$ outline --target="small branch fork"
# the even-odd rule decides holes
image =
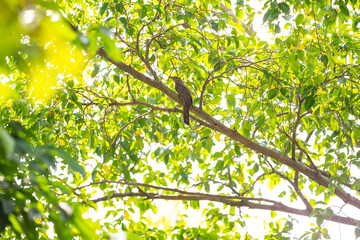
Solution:
[[[294,187],[295,191],[302,201],[306,207],[306,211],[307,210],[311,212],[313,208],[312,207],[308,200],[306,198],[301,191],[298,185],[298,182],[296,178],[293,182],[289,177],[288,177],[284,174],[274,169],[274,167],[267,161],[268,164],[272,170],[270,173],[276,174],[287,181],[288,182]]]
[[[256,62],[254,62],[246,61],[242,59],[249,51],[239,57],[235,57],[219,62],[219,63],[213,70],[209,72],[208,76],[203,85],[201,91],[199,103],[199,108],[202,109],[204,96],[207,85],[212,81],[216,79],[224,77],[225,75],[234,71],[238,69],[244,69],[249,67],[253,67],[253,65],[258,65],[259,63],[268,61],[272,57],[270,56],[269,58]],[[220,68],[222,64],[227,64],[228,61],[232,61],[233,60],[239,60],[240,64],[232,68],[229,64],[230,69],[224,71],[220,74],[215,76],[213,76],[216,71]]]
[[[208,201],[217,202],[240,208],[247,207],[253,209],[260,209],[264,210],[277,211],[304,216],[311,216],[312,208],[300,209],[290,207],[280,202],[264,198],[255,198],[239,196],[218,195],[195,192],[181,190],[174,188],[159,186],[154,186],[150,184],[133,182],[119,181],[108,180],[107,179],[100,181],[91,183],[74,189],[74,192],[94,186],[102,184],[114,184],[121,185],[125,187],[132,187],[138,190],[137,192],[132,191],[130,192],[120,192],[89,200],[90,201],[96,203],[108,200],[114,198],[122,198],[136,197],[145,200],[151,200],[160,199],[165,200]],[[344,224],[355,226],[357,226],[357,220],[352,218],[338,215],[335,215],[331,217],[326,217],[327,220]],[[148,190],[155,190],[158,192],[148,192]],[[163,194],[164,191],[167,194]]]

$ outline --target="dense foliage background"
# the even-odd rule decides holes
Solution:
[[[114,0],[92,1],[88,0],[46,1],[5,0],[0,2],[0,113],[1,117],[0,140],[0,236],[36,239],[70,239],[78,236],[84,239],[108,238],[108,234],[120,230],[128,232],[133,239],[249,239],[256,237],[267,239],[315,239],[330,238],[327,227],[329,222],[353,226],[352,236],[359,237],[360,179],[359,72],[360,68],[359,1],[299,1],[295,0],[258,2],[250,1],[225,2],[215,1],[128,1]],[[174,90],[174,84],[167,76],[179,76],[192,91],[194,104],[191,108],[190,126],[184,125],[181,115],[181,100]],[[174,201],[178,209],[175,222],[165,218],[158,221],[152,220],[166,204],[163,200]],[[265,234],[248,229],[247,222],[256,217],[256,208],[269,216],[264,224]],[[254,23],[260,16],[272,37],[265,41],[262,32],[257,32]],[[313,223],[305,228],[300,234],[293,229],[304,217],[312,217]],[[195,226],[188,209],[202,217]]]

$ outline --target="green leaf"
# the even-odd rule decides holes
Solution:
[[[110,3],[106,2],[104,4],[103,2],[102,8],[101,6],[99,14],[102,15],[103,15],[107,8],[109,4]]]
[[[210,191],[210,184],[209,183],[205,183],[205,190],[208,194]]]
[[[236,208],[233,206],[231,206],[229,212],[231,215],[235,215],[236,211]]]
[[[330,235],[328,234],[328,230],[324,228],[322,228],[321,231],[322,235],[324,238],[325,239],[331,239]]]
[[[348,9],[345,5],[341,5],[340,8],[341,13],[342,13],[347,17],[351,16],[350,15],[350,13]]]
[[[206,148],[210,153],[212,148],[214,144],[214,143],[212,139],[213,138],[208,138],[206,141]]]
[[[273,17],[271,16],[273,11],[274,10],[270,9],[264,14],[263,21],[264,23],[268,21],[271,21],[269,20]]]
[[[126,29],[127,27],[128,23],[126,18],[124,17],[120,17],[119,20],[123,25]]]
[[[358,228],[355,228],[355,234],[356,238],[360,238],[360,228],[356,227]]]
[[[126,234],[126,239],[129,240],[144,240],[146,239],[138,235],[128,232]]]
[[[276,9],[270,9],[264,14],[263,21],[264,23],[267,22],[271,23],[273,21],[276,19],[277,19],[281,12]]]
[[[306,96],[313,88],[315,86],[311,85],[310,85],[303,87],[302,91],[302,95]]]
[[[237,145],[234,146],[235,153],[239,156],[241,156],[241,152],[239,146]],[[359,152],[360,154],[360,151]]]
[[[263,125],[265,121],[265,117],[266,116],[262,115],[257,118],[255,126],[258,127],[264,126]]]
[[[194,209],[199,209],[200,205],[199,206],[199,201],[191,200],[190,202],[190,206]]]
[[[61,190],[62,192],[67,194],[70,195],[73,193],[71,188],[62,182],[58,181],[53,181],[52,183],[53,187],[55,187]]]
[[[306,111],[312,107],[315,103],[315,97],[316,96],[313,95],[309,96],[305,99],[304,106],[305,111]]]
[[[290,8],[288,4],[283,2],[278,4],[279,7],[282,11],[283,12],[286,14],[288,14],[290,12]]]
[[[92,179],[92,181],[95,181],[96,180],[96,176],[98,172],[97,170],[94,170],[91,175]]]
[[[160,185],[165,186],[167,186],[167,183],[165,179],[161,178],[160,178],[158,179],[157,180],[157,181]]]
[[[147,7],[146,6],[142,6],[142,7],[140,11],[140,14],[139,15],[141,21],[147,14]]]
[[[286,155],[291,151],[292,147],[292,143],[289,141],[287,142],[286,142],[284,150],[284,154]]]
[[[192,18],[191,17],[193,13],[190,11],[187,10],[186,9],[185,14],[188,18]]]
[[[113,77],[114,81],[118,84],[120,83],[120,77],[118,75],[114,75]]]
[[[255,163],[254,167],[253,168],[254,173],[257,173],[259,170],[259,164]]]
[[[9,220],[11,224],[11,227],[14,228],[15,232],[19,233],[19,234],[23,233],[23,229],[21,225],[17,219],[14,215],[9,215]]]
[[[210,21],[210,25],[215,31],[219,31],[219,23],[215,21]]]
[[[91,74],[91,77],[94,78],[98,73],[100,69],[100,65],[98,64],[94,64],[94,68]]]
[[[325,68],[326,66],[327,68],[328,62],[329,61],[327,56],[325,55],[321,55],[321,59],[320,57],[322,64],[323,62]]]
[[[4,157],[5,159],[9,159],[12,154],[14,153],[15,147],[15,141],[6,130],[0,127],[0,156]]]
[[[215,170],[218,171],[222,171],[224,167],[224,161],[222,160],[218,160],[215,166]]]
[[[86,176],[86,174],[85,169],[81,166],[79,164],[77,160],[73,158],[64,151],[61,149],[56,148],[52,148],[51,151],[51,153],[55,156],[59,157],[64,160],[64,163],[70,167],[70,169],[79,173],[84,177]]]
[[[275,33],[280,33],[281,31],[279,24],[275,24],[277,25],[274,25],[274,29],[273,29]]]
[[[320,214],[318,214],[316,218],[316,222],[319,227],[323,224],[324,220],[324,215]]]
[[[335,213],[334,212],[331,208],[327,208],[326,211],[326,217],[332,218],[333,217]]]
[[[276,89],[272,89],[268,92],[267,96],[268,100],[270,100],[276,97],[278,93],[278,90]]]
[[[355,33],[356,30],[357,32],[359,28],[360,18],[359,16],[358,18],[354,19],[352,25],[352,29]]]
[[[304,21],[305,18],[303,14],[298,14],[296,18],[295,17],[295,22],[297,26],[301,25]]]
[[[166,153],[164,157],[164,163],[167,165],[169,163],[169,159],[170,155],[169,153]]]
[[[231,108],[235,107],[236,103],[236,100],[234,95],[229,94],[227,95],[226,96],[227,104],[229,108]]]
[[[279,195],[278,197],[281,198],[285,196],[286,195],[286,191],[282,191]]]
[[[124,6],[122,1],[121,1],[117,3],[116,6],[116,10],[120,13],[122,13],[120,14],[124,13]]]

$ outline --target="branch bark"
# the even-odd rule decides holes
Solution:
[[[123,181],[119,181],[103,180],[105,181],[96,182],[74,189],[77,190],[91,186],[105,183],[118,184],[135,187],[138,189],[141,187],[169,192],[173,192],[173,194],[166,194],[149,192],[145,192],[143,189],[139,192],[117,193],[90,200],[95,203],[106,201],[112,198],[117,198],[140,197],[144,200],[151,200],[160,199],[165,200],[206,201],[217,202],[240,208],[247,207],[253,209],[259,209],[273,211],[278,211],[293,214],[310,217],[312,212],[311,209],[299,209],[288,206],[282,203],[264,198],[250,198],[238,196],[217,195],[185,191],[174,188],[155,186],[149,184],[139,183],[132,183]],[[336,222],[349,225],[356,226],[358,220],[351,218],[338,215],[324,218],[330,221]]]
[[[237,130],[229,128],[201,109],[191,105],[190,111],[203,120],[208,123],[208,127],[225,135],[231,139],[242,144],[246,147],[249,148],[258,153],[269,157],[303,174],[320,185],[326,187],[328,187],[330,183],[328,179],[322,175],[318,171],[303,163],[295,161],[291,158],[275,150],[263,146],[258,143],[247,138],[240,134]],[[100,48],[97,52],[102,57],[130,75],[146,84],[159,90],[165,94],[170,98],[181,104],[182,102],[179,96],[167,86],[160,81],[156,81],[137,71],[130,66],[122,62],[116,62],[109,57],[103,48]],[[336,195],[346,203],[360,209],[360,200],[346,192],[338,187],[335,187],[334,194]]]

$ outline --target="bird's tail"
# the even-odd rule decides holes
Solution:
[[[184,104],[183,111],[183,119],[185,124],[190,125],[189,120],[189,113],[190,105],[186,104]]]

